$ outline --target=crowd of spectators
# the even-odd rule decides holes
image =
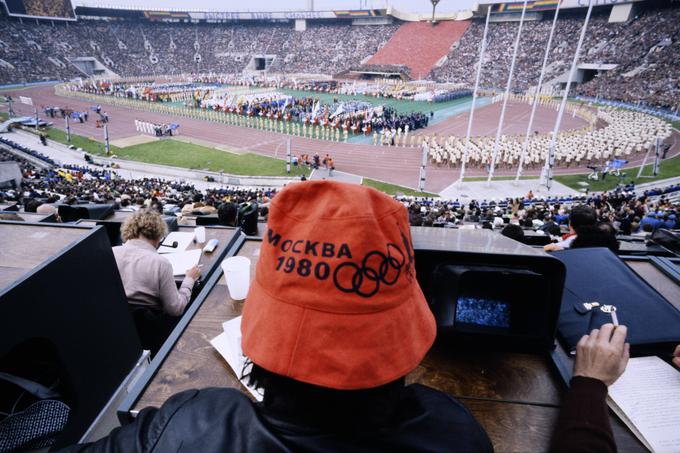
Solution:
[[[111,169],[77,165],[64,165],[47,169],[38,169],[29,162],[12,152],[0,150],[0,160],[11,160],[18,161],[22,167],[24,179],[22,187],[0,190],[0,202],[17,203],[25,207],[30,205],[30,211],[34,212],[38,206],[65,204],[72,205],[84,203],[109,204],[118,209],[129,211],[154,206],[169,213],[198,214],[209,214],[216,213],[220,206],[227,202],[237,205],[244,202],[253,201],[266,208],[269,201],[276,193],[276,189],[230,187],[202,190],[198,190],[193,184],[156,178],[126,179],[122,178]]]
[[[336,74],[355,68],[387,42],[400,24],[372,26],[351,26],[341,23],[310,23],[305,31],[295,31],[292,24],[255,22],[232,24],[197,24],[127,21],[108,23],[81,20],[70,24],[22,22],[0,16],[0,84],[42,80],[65,79],[81,75],[68,61],[73,57],[92,56],[121,76],[210,72],[241,73],[255,55],[275,56],[268,71],[287,73]],[[609,23],[609,9],[596,10],[591,19],[582,51],[582,63],[617,64],[615,69],[604,71],[576,89],[579,94],[636,103],[641,102],[677,110],[680,88],[675,70],[680,53],[676,24],[680,21],[680,8],[675,2],[665,6],[643,5],[635,17],[624,23]],[[527,21],[524,25],[514,77],[514,89],[524,91],[537,82],[552,20],[547,16],[543,20]],[[473,84],[484,21],[476,18],[458,43],[453,46],[447,58],[430,76],[435,80]],[[480,85],[489,88],[505,87],[517,26],[517,22],[497,22],[490,24],[487,50]],[[545,80],[549,80],[568,71],[586,9],[562,10],[558,21]],[[396,67],[372,69],[395,72]]]
[[[643,4],[638,15],[624,23],[609,23],[609,8],[593,12],[581,53],[581,63],[616,64],[616,69],[603,72],[592,80],[578,86],[577,93],[633,103],[642,102],[677,109],[680,96],[680,83],[677,76],[677,63],[680,59],[680,42],[677,25],[680,20],[680,5],[671,2],[667,7],[649,7]],[[541,20],[524,22],[514,76],[513,89],[523,91],[537,83],[552,22],[550,16]],[[498,22],[489,24],[488,41],[480,83],[481,87],[503,89],[506,84],[518,22]],[[451,49],[445,62],[430,75],[436,80],[474,84],[479,51],[484,27],[484,20],[474,20],[459,42]],[[558,20],[544,80],[548,81],[568,71],[583,23],[585,12],[584,8],[574,11],[562,10]]]
[[[595,210],[597,225],[601,228],[611,228],[612,232],[624,235],[645,235],[659,228],[675,229],[680,227],[680,204],[676,195],[680,190],[680,185],[673,185],[660,189],[638,193],[632,187],[590,196],[537,199],[530,196],[519,198],[510,198],[499,200],[474,200],[464,203],[457,200],[423,199],[416,199],[412,197],[401,197],[400,199],[408,210],[411,226],[425,226],[467,228],[484,228],[499,231],[522,242],[525,230],[548,236],[553,240],[558,240],[567,230],[571,210],[578,206],[588,206]]]
[[[108,22],[81,20],[69,24],[20,21],[0,16],[0,84],[43,80],[66,79],[82,75],[69,63],[69,59],[80,57],[94,57],[114,72],[122,76],[210,72],[235,73],[243,71],[255,55],[276,55],[269,70],[277,72],[300,72],[324,74],[334,74],[358,65],[364,59],[372,55],[391,37],[399,25],[387,25],[355,27],[340,23],[310,23],[305,31],[295,31],[292,23],[276,23],[252,22],[233,24],[198,24],[128,21]]]
[[[404,197],[397,197],[409,212],[409,220],[412,226],[427,226],[461,228],[484,228],[501,231],[506,235],[522,241],[525,231],[531,230],[557,241],[567,228],[570,213],[576,206],[588,206],[595,211],[598,228],[625,235],[645,235],[659,228],[680,229],[680,184],[639,193],[632,184],[610,192],[577,197],[555,197],[537,200],[531,193],[524,197],[498,200],[475,200],[467,201]],[[153,206],[164,212],[185,215],[219,214],[221,205],[223,213],[243,202],[256,202],[266,211],[269,202],[276,194],[276,189],[232,187],[198,190],[193,184],[156,178],[123,179],[110,169],[76,165],[68,165],[40,170],[15,154],[0,150],[0,160],[16,160],[21,164],[24,175],[23,187],[0,191],[0,202],[15,202],[35,209],[41,205],[92,203],[111,204],[115,209],[132,210]]]

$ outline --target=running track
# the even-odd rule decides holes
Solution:
[[[181,126],[181,135],[207,141],[236,150],[249,151],[268,156],[285,158],[286,140],[290,137],[294,154],[317,152],[322,155],[331,153],[339,170],[408,187],[417,187],[421,157],[421,151],[415,148],[383,147],[361,144],[349,144],[297,137],[194,119],[128,109],[100,103],[110,117],[109,130],[110,140],[139,135],[134,126],[135,118],[157,123],[178,122]],[[80,111],[88,110],[94,102],[56,96],[51,86],[42,86],[7,92],[17,101],[19,95],[31,97],[39,110],[40,117],[45,118],[39,106],[47,105],[69,108]],[[495,136],[500,110],[499,103],[476,109],[472,134]],[[530,105],[510,103],[507,108],[503,134],[525,134],[530,110]],[[457,180],[460,170],[428,165],[426,191],[438,193]],[[416,134],[454,134],[463,137],[467,128],[468,112],[450,118],[423,130],[418,130]],[[551,130],[557,114],[554,109],[539,106],[533,130],[544,132]],[[94,114],[90,114],[90,121],[84,124],[71,121],[72,133],[103,140],[103,130],[95,128]],[[565,115],[562,130],[582,127],[586,124],[584,120]],[[674,130],[669,157],[680,153],[680,133]],[[33,115],[33,107],[14,102],[14,110],[19,115]],[[556,174],[581,173],[589,171],[584,167],[580,168],[556,168]],[[466,176],[487,176],[483,170],[470,167],[466,170]],[[515,169],[496,168],[496,176],[515,175]],[[52,119],[56,128],[64,130],[65,126],[63,119]],[[643,154],[631,158],[631,166],[641,163]],[[527,168],[524,175],[538,175],[540,170]]]

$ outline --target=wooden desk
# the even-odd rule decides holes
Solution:
[[[235,235],[240,231],[236,228],[226,227],[209,227],[206,227],[206,243],[199,243],[191,242],[186,250],[202,249],[210,240],[215,239],[219,241],[218,247],[211,254],[202,253],[198,264],[202,266],[202,280],[206,282],[219,266],[219,263],[224,259],[225,249],[229,247]],[[183,226],[179,226],[178,232],[193,232],[196,227]]]
[[[647,246],[645,242],[639,241],[619,241],[619,255],[639,255],[672,256],[672,254],[658,245],[652,244]]]
[[[563,390],[548,358],[535,355],[512,353],[477,354],[461,350],[453,351],[438,341],[419,366],[407,376],[407,383],[419,382],[457,397],[473,414],[486,429],[497,451],[546,451],[559,411],[559,405]],[[158,366],[155,375],[149,375],[145,383],[141,378],[132,397],[121,406],[118,413],[130,411],[133,415],[145,407],[162,405],[171,395],[187,389],[217,386],[244,389],[225,361],[210,344],[210,340],[222,332],[222,323],[241,314],[242,303],[230,300],[223,276],[220,275],[196,312],[165,357],[157,357],[151,367]],[[620,452],[646,450],[617,419],[611,418]],[[251,279],[255,274],[255,266],[259,256],[260,240],[247,240],[237,253],[251,259]]]
[[[625,263],[637,274],[665,298],[677,309],[680,310],[680,283],[678,279],[680,276],[680,269],[678,269],[678,265],[670,260],[657,257],[648,257],[637,259],[633,257],[623,257]],[[676,269],[667,269],[671,267]]]
[[[78,228],[65,228],[57,226],[42,226],[19,223],[0,223],[0,288],[5,288],[42,263],[48,260],[75,242],[81,239],[90,233],[90,229]]]

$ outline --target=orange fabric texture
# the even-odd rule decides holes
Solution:
[[[313,181],[290,185],[279,193],[271,203],[267,230],[261,248],[255,276],[244,306],[241,328],[243,352],[255,363],[272,372],[314,385],[339,389],[360,389],[380,386],[405,375],[417,366],[434,341],[436,330],[434,318],[417,283],[407,211],[401,204],[377,190],[357,185],[325,181]]]

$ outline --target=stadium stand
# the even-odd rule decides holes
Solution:
[[[644,10],[631,21],[624,23],[608,23],[608,12],[604,11],[593,13],[582,51],[581,63],[609,63],[618,65],[615,69],[578,87],[580,93],[634,103],[641,101],[663,107],[677,108],[680,89],[672,68],[679,59],[680,43],[674,36],[678,28],[669,24],[677,24],[680,19],[680,7],[676,2],[664,7]],[[474,83],[475,72],[484,25],[483,20],[473,20],[463,37],[451,50],[443,64],[433,70],[432,76],[435,80]],[[519,57],[516,66],[513,87],[518,90],[525,90],[538,81],[547,38],[552,24],[551,20],[545,20],[525,22],[520,42]],[[511,50],[517,30],[517,23],[513,22],[490,23],[486,57],[481,79],[481,86],[491,88],[503,88],[505,84],[512,54]],[[584,11],[562,11],[558,22],[545,78],[546,82],[567,70],[574,54],[579,30],[583,23]],[[637,76],[630,73],[637,67],[639,71]]]
[[[433,27],[429,22],[412,22],[401,25],[388,42],[374,55],[368,60],[367,65],[405,65],[410,68],[411,75],[417,79],[423,79],[430,73],[433,67],[465,33],[469,25],[469,21],[443,21]]]
[[[0,83],[13,83],[43,80],[66,79],[82,75],[69,62],[70,58],[93,56],[117,74],[127,76],[155,74],[173,74],[201,72],[236,73],[245,69],[253,55],[276,55],[271,71],[333,74],[357,65],[384,44],[398,27],[397,25],[353,27],[342,24],[310,24],[306,31],[296,32],[290,24],[274,24],[248,23],[235,25],[225,24],[201,24],[130,22],[102,23],[98,21],[81,20],[74,24],[23,23],[0,17],[0,57],[5,63],[0,62]]]
[[[151,23],[144,21],[119,21],[107,23],[82,19],[70,25],[24,22],[2,17],[0,31],[0,84],[41,80],[66,79],[81,75],[68,59],[93,56],[121,76],[206,72],[239,73],[245,69],[254,55],[275,55],[269,70],[273,72],[333,74],[360,67],[363,61],[371,65],[405,65],[410,68],[412,77],[472,84],[484,22],[480,18],[469,21],[444,21],[433,27],[424,22],[407,24],[396,20],[392,25],[352,26],[338,22],[310,23],[306,31],[296,32],[290,24],[247,22],[237,24],[217,24]],[[578,92],[584,95],[675,109],[680,90],[673,72],[680,50],[673,25],[680,21],[680,5],[672,3],[644,6],[639,14],[626,23],[608,23],[608,11],[597,11],[593,14],[582,53],[582,63],[615,64],[616,68],[605,72],[578,87]],[[542,20],[528,21],[523,30],[513,89],[524,91],[537,81],[551,20],[547,17]],[[495,88],[504,86],[510,61],[512,44],[518,25],[514,22],[490,23],[486,62],[481,81],[482,87]],[[560,15],[545,81],[564,73],[568,69],[585,12],[564,10]]]

